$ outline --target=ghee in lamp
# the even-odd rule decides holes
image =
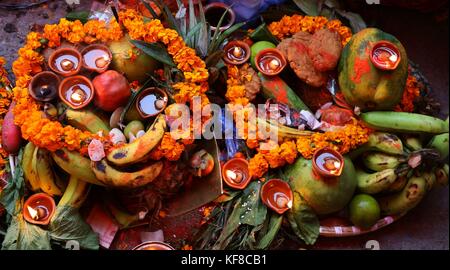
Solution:
[[[59,95],[63,102],[64,102],[69,106],[74,109],[79,109],[84,107],[88,105],[93,98],[94,95],[93,88],[91,81],[87,78],[83,76],[76,76],[72,77],[69,77],[62,81],[59,88]]]
[[[158,114],[164,110],[167,104],[168,100],[167,94],[162,90],[158,88],[147,88],[140,94],[137,100],[136,106],[139,113],[141,117],[146,118],[154,116]]]
[[[248,164],[247,160],[240,158],[233,158],[228,161],[223,165],[222,170],[222,176],[225,183],[229,186],[236,189],[243,189],[247,186],[251,179],[249,171]]]
[[[54,73],[49,71],[45,71],[37,74],[33,77],[28,87],[29,94],[36,100],[44,102],[48,102],[56,98],[58,92],[58,88],[60,81],[59,77]]]
[[[400,62],[401,58],[400,53],[398,49],[393,43],[386,41],[378,41],[372,48],[370,58],[373,64],[378,68],[384,70],[392,70],[396,69]]]

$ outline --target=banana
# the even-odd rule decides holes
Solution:
[[[425,179],[427,191],[430,191],[432,189],[436,182],[436,175],[432,172],[424,172],[422,175],[423,178]]]
[[[105,159],[97,162],[91,161],[91,168],[98,180],[99,180],[104,184],[111,187],[134,188],[141,187],[146,185],[153,181],[161,172],[163,167],[163,163],[159,161],[138,171],[134,172],[126,172],[120,171],[114,168],[107,163]]]
[[[22,161],[22,166],[24,174],[26,181],[28,181],[30,189],[34,192],[40,191],[39,180],[37,177],[37,173],[35,171],[32,166],[32,162],[34,155],[35,146],[33,143],[29,142],[25,147],[23,154]]]
[[[437,135],[432,138],[428,145],[428,148],[432,148],[437,150],[440,154],[441,155],[441,159],[445,159],[448,157],[449,153],[449,133],[442,133],[444,134]]]
[[[449,166],[448,164],[444,164],[444,166],[439,168],[436,168],[435,172],[436,178],[436,183],[440,186],[447,186],[449,181]]]
[[[378,152],[370,152],[363,156],[363,162],[366,167],[371,170],[379,172],[388,169],[394,169],[399,165],[407,161],[404,157],[391,155]]]
[[[257,118],[257,124],[259,129],[263,129],[264,130],[272,135],[276,135],[280,138],[297,138],[305,136],[309,136],[313,134],[313,132],[309,131],[298,130],[298,129],[288,127],[276,122],[260,118]]]
[[[61,206],[70,206],[76,208],[80,208],[83,203],[87,197],[90,189],[90,184],[84,181],[82,181],[77,178],[73,176],[71,176],[69,182],[63,195],[58,203],[58,207]]]
[[[139,213],[133,215],[121,209],[113,202],[109,202],[105,204],[111,214],[120,226],[120,229],[124,229],[127,228],[134,223],[135,223],[141,220],[141,214]]]
[[[353,151],[348,154],[351,159],[355,159],[356,158],[363,153],[370,151],[377,151],[385,153],[392,154],[396,155],[396,154],[400,155],[404,153],[404,148],[402,142],[399,137],[393,134],[388,133],[384,132],[374,132],[369,135],[367,144],[362,145]]]
[[[105,185],[98,180],[93,172],[90,168],[90,160],[84,157],[80,154],[76,152],[70,151],[65,148],[52,152],[53,159],[57,165],[69,174],[83,181],[93,184],[102,186]]]
[[[384,193],[393,193],[400,192],[406,185],[408,181],[408,179],[406,175],[402,176],[398,176],[396,180],[386,189],[385,188]]]
[[[32,167],[36,174],[39,181],[39,185],[41,190],[51,196],[61,196],[62,192],[61,188],[57,186],[55,176],[53,171],[49,154],[47,150],[40,148],[36,147],[33,154]]]
[[[415,136],[407,136],[409,135],[405,136],[404,141],[403,139],[404,144],[409,150],[413,151],[417,151],[422,149],[423,148],[422,143],[419,137]]]
[[[155,120],[151,127],[147,131],[143,136],[135,140],[131,143],[122,145],[112,149],[107,156],[107,160],[116,165],[127,165],[141,161],[161,140],[164,134],[166,127],[166,122],[163,114],[160,114]]]
[[[413,177],[409,179],[407,184],[403,190],[399,193],[380,198],[378,200],[382,214],[387,215],[393,215],[405,213],[415,207],[424,197],[426,193],[427,189],[426,181],[423,177],[419,176],[420,177]]]
[[[410,133],[430,133],[434,134],[449,133],[449,123],[438,118],[420,114],[403,112],[381,111],[372,111],[372,112],[361,113],[361,119],[370,127],[376,130],[387,131]]]
[[[379,172],[373,173],[367,173],[361,169],[357,169],[356,171],[357,185],[359,189],[364,193],[371,194],[375,194],[385,190],[394,183],[397,178],[396,173],[394,169],[387,169]]]
[[[65,113],[66,115],[66,119],[69,124],[82,130],[86,130],[92,133],[96,133],[102,131],[104,135],[108,134],[110,130],[109,125],[100,117],[96,114],[89,110],[75,110],[68,108]]]

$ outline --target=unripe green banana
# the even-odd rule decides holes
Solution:
[[[380,172],[387,169],[394,169],[404,162],[407,162],[405,158],[401,156],[396,156],[378,152],[370,152],[363,156],[363,162],[366,167],[371,170],[375,171]]]
[[[369,151],[377,151],[386,153],[391,154],[396,154],[400,155],[404,153],[404,150],[402,142],[399,137],[394,134],[383,132],[374,132],[369,135],[367,143],[359,147],[353,151],[348,154],[351,159],[358,157],[359,155]]]
[[[397,178],[396,173],[394,169],[387,169],[379,172],[373,173],[367,173],[361,169],[357,169],[356,171],[357,185],[360,191],[364,193],[371,194],[375,194],[385,190],[394,183]]]
[[[403,141],[405,146],[410,150],[413,151],[417,151],[423,148],[422,142],[421,141],[419,137],[415,136],[406,136]]]
[[[418,177],[413,177],[409,179],[407,184],[403,190],[399,193],[380,198],[378,200],[382,214],[387,215],[395,215],[405,213],[413,208],[423,199],[427,191],[427,187],[426,180],[421,176]]]
[[[436,184],[440,186],[447,186],[449,181],[449,166],[448,164],[444,164],[444,166],[439,168],[436,168],[435,171],[436,180]]]
[[[422,172],[422,176],[425,180],[426,182],[426,186],[428,192],[429,191],[432,189],[436,182],[436,177],[434,173],[435,172],[424,172],[423,174]]]
[[[449,124],[445,121],[438,118],[420,114],[403,112],[383,111],[371,111],[373,112],[362,113],[361,118],[368,126],[376,130],[395,132],[414,133],[430,133],[434,134],[449,133]]]
[[[444,134],[437,135],[432,138],[428,145],[428,148],[432,148],[437,150],[440,154],[441,155],[441,159],[445,159],[448,157],[449,153],[449,133],[442,133]]]

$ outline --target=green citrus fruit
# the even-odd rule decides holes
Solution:
[[[251,46],[251,58],[250,58],[252,66],[255,68],[256,68],[255,63],[254,61],[257,54],[259,52],[262,50],[269,48],[276,48],[276,45],[270,42],[266,41],[258,41]]]
[[[125,128],[124,131],[125,136],[129,139],[129,135],[130,131],[133,135],[136,135],[137,132],[141,130],[144,130],[144,126],[143,123],[137,120],[132,120],[134,121],[129,122]]]
[[[364,228],[370,228],[379,220],[380,216],[380,208],[378,203],[372,196],[365,194],[359,194],[354,197],[350,203],[349,207],[350,213],[350,221],[357,226]]]

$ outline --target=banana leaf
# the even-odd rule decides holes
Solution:
[[[254,247],[257,249],[265,249],[269,247],[269,246],[273,241],[278,233],[279,229],[280,229],[282,224],[283,216],[278,214],[274,212],[273,211],[268,219],[268,224],[266,230],[262,230],[258,233],[263,236],[262,237],[258,242],[256,246]]]
[[[299,9],[305,13],[306,15],[313,16],[318,16],[319,14],[319,4],[317,0],[293,0],[293,2],[297,5]]]
[[[314,244],[318,237],[320,232],[320,225],[319,220],[316,214],[301,196],[299,193],[294,191],[293,193],[294,195],[293,205],[292,209],[288,211],[287,217],[292,229],[295,234],[307,244],[310,245]]]
[[[0,194],[0,202],[4,207],[8,214],[8,222],[11,217],[15,216],[18,210],[16,205],[23,196],[25,192],[25,182],[24,178],[23,169],[21,165],[23,153],[23,148],[19,151],[18,157],[19,163],[17,164],[15,169],[14,174],[6,186]],[[6,168],[10,171],[8,163]]]

